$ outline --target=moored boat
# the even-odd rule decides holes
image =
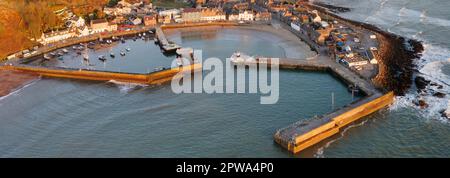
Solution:
[[[104,62],[105,60],[106,62],[106,57],[104,55],[100,55],[98,58],[99,60]]]
[[[255,61],[254,57],[246,55],[246,54],[239,52],[235,52],[230,58],[231,62],[235,64],[245,63],[247,62],[251,62]]]

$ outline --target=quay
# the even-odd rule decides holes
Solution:
[[[25,57],[30,58],[45,54],[58,49],[70,46],[75,44],[84,43],[100,39],[105,39],[115,37],[126,36],[146,32],[153,29],[154,28],[136,28],[128,31],[121,31],[111,32],[100,34],[95,34],[87,36],[75,38],[68,39],[58,42],[43,46],[39,48],[36,52],[36,53],[32,54],[28,57]],[[22,58],[20,59],[26,59]]]
[[[178,49],[182,47],[174,43],[170,43],[167,39],[161,27],[157,26],[155,29],[156,37],[160,46],[164,51],[165,52],[172,52]]]
[[[312,58],[304,59],[297,59],[281,58],[277,58],[279,62],[279,68],[284,69],[295,69],[313,71],[324,71],[329,72],[333,75],[337,77],[347,84],[356,86],[367,96],[375,94],[379,92],[370,82],[358,75],[353,72],[349,69],[333,61],[327,56],[318,55]],[[264,63],[271,64],[271,58],[259,57],[255,61],[251,62],[247,61],[243,64],[257,63],[258,65],[262,61],[264,61]],[[264,58],[265,60],[259,60]]]

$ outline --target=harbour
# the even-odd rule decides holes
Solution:
[[[380,26],[369,24],[370,18],[360,22],[352,17],[353,9],[321,3],[295,2],[295,10],[282,8],[291,4],[268,3],[251,5],[254,15],[253,20],[230,20],[234,18],[245,19],[239,11],[239,18],[227,13],[228,20],[222,20],[219,12],[212,22],[204,19],[190,22],[195,16],[170,15],[171,21],[165,17],[160,21],[147,16],[145,26],[141,28],[113,30],[79,38],[74,38],[20,52],[25,54],[22,59],[12,58],[2,63],[0,76],[17,75],[17,80],[2,90],[4,97],[0,97],[0,112],[5,113],[5,117],[18,118],[18,122],[8,119],[3,120],[6,137],[0,137],[5,142],[0,145],[0,157],[46,155],[52,157],[56,155],[106,157],[114,155],[142,157],[172,157],[165,150],[177,149],[175,156],[184,157],[240,157],[244,156],[269,157],[373,157],[384,155],[399,157],[448,156],[445,124],[445,110],[436,111],[436,105],[440,106],[446,97],[444,77],[430,82],[430,66],[421,67],[421,55],[429,57],[429,47],[416,38],[425,32],[418,32],[412,37],[406,38]],[[248,60],[234,61],[234,65],[257,66],[268,64],[277,59],[280,70],[280,86],[284,90],[279,103],[271,106],[255,106],[257,95],[235,96],[216,94],[207,96],[200,94],[177,95],[170,92],[170,86],[166,85],[178,71],[201,71],[201,64],[182,67],[181,57],[190,57],[190,61],[197,61],[192,51],[201,49],[205,58],[216,57],[222,59],[239,56],[253,57]],[[27,127],[40,134],[21,144],[14,140],[26,134]],[[37,142],[48,144],[62,142],[69,145],[76,139],[81,145],[61,146],[53,149]],[[267,9],[272,18],[263,23],[261,7]],[[205,13],[208,9],[199,9],[180,10],[179,13]],[[389,138],[393,148],[402,148],[401,153],[389,148],[382,137]],[[436,118],[426,108],[441,114],[440,118],[423,120],[422,116]],[[124,143],[135,145],[122,150],[115,147]],[[423,11],[420,22],[428,22],[427,15]],[[40,92],[41,97],[31,98],[30,92]],[[409,132],[422,140],[406,138]],[[246,85],[254,81],[246,79],[245,84],[237,81],[236,85]],[[147,20],[154,20],[159,25],[147,25]],[[102,154],[98,151],[110,147],[115,148]],[[440,143],[428,141],[430,137],[440,139]],[[135,126],[131,131],[119,125]],[[132,118],[134,122],[121,121],[122,118]],[[203,71],[204,78],[208,76],[208,72]],[[420,95],[413,97],[416,89]],[[361,148],[350,153],[351,148]],[[404,26],[400,19],[397,26]],[[253,69],[246,68],[246,75]],[[35,121],[27,125],[24,121]],[[47,86],[55,87],[46,91]],[[68,132],[60,132],[64,127]],[[5,107],[7,102],[13,106]],[[440,131],[430,130],[428,126]],[[36,131],[42,129],[48,133]],[[93,116],[98,122],[91,120]]]

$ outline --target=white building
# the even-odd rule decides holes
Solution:
[[[368,64],[368,61],[361,58],[352,57],[350,58],[344,58],[343,60],[344,64],[345,64],[349,67],[360,66]]]
[[[87,26],[86,26],[82,27],[82,28],[78,30],[79,34],[79,37],[88,36],[90,34],[89,29]]]
[[[72,20],[72,25],[73,23],[74,27],[80,28],[85,26],[85,20],[81,17],[76,17],[76,18]]]
[[[135,19],[131,22],[135,25],[139,25],[142,24],[142,19],[138,17],[138,18]]]
[[[176,9],[170,9],[168,10],[160,11],[159,14],[159,16],[169,16],[174,17],[172,16],[179,15],[181,13],[180,10]]]
[[[217,15],[211,16],[201,17],[201,20],[206,21],[215,21],[226,20],[226,15],[224,14],[219,14]]]
[[[254,15],[252,11],[248,11],[246,10],[244,11],[239,13],[239,20],[242,21],[253,21],[254,19]]]
[[[45,45],[56,42],[74,37],[76,37],[77,36],[75,32],[76,31],[70,30],[62,30],[64,31],[59,31],[47,33],[45,34],[43,33],[41,37],[38,41],[39,42],[44,45]]]
[[[228,20],[231,21],[238,21],[239,19],[239,14],[231,14],[228,16]]]

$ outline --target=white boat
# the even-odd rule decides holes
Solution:
[[[126,52],[127,50],[128,52],[132,50],[130,48],[126,48]]]
[[[65,53],[68,53],[69,51],[68,50],[64,48],[64,49],[61,50]]]
[[[120,54],[121,56],[125,56],[127,54],[125,52],[121,51]]]
[[[176,60],[178,66],[182,66],[183,64],[183,58],[181,57],[177,57]]]
[[[85,54],[84,56],[83,54],[83,60],[85,61],[89,61],[89,56]]]
[[[160,71],[165,70],[165,67],[160,66],[162,67],[157,67],[153,70],[156,72],[156,71]]]
[[[177,54],[182,55],[189,55],[193,54],[193,48],[178,48],[176,51]]]
[[[239,52],[235,52],[230,58],[231,62],[237,64],[241,63],[254,62],[255,60],[255,58],[251,56],[249,56],[243,53]]]
[[[44,54],[44,59],[46,60],[50,60],[52,58],[46,54]]]

